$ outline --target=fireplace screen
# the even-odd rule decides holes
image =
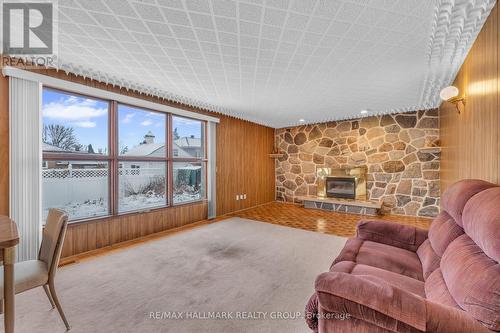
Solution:
[[[351,199],[356,199],[356,177],[326,177],[326,181],[325,184],[327,197],[331,197]]]

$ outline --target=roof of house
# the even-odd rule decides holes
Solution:
[[[42,142],[42,147],[43,151],[49,151],[64,152],[65,150],[61,148],[51,144],[44,142]]]
[[[146,144],[141,144],[132,148],[130,148],[126,153],[125,151],[124,155],[129,156],[147,156],[151,155],[155,152],[160,149],[163,149],[165,145],[164,143],[148,143],[150,144],[144,143]]]
[[[149,156],[155,154],[159,150],[165,148],[165,143],[153,143],[155,142],[147,143],[145,142],[129,149],[128,151],[123,154],[126,156]],[[192,155],[183,149],[190,148],[201,148],[201,138],[186,137],[182,137],[173,141],[174,148],[183,152],[183,155],[187,156]],[[154,138],[154,136],[150,131],[144,136]]]
[[[201,139],[199,138],[185,137],[181,137],[181,138],[174,140],[174,143],[180,147],[185,148],[197,148],[201,147]]]

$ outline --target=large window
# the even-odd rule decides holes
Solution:
[[[108,146],[108,130],[109,102],[57,91],[49,89],[44,89],[42,110],[43,120],[43,130],[42,134],[43,148],[44,153],[64,153],[90,155],[107,155],[109,151]]]
[[[145,161],[135,162],[123,161],[119,167],[119,200],[118,204],[119,212],[133,211],[160,206],[165,206],[167,202],[166,195],[166,168],[164,162],[151,162]]]
[[[72,219],[79,219],[109,215],[110,210],[109,171],[109,102],[47,89],[44,88],[42,110],[43,123],[42,134],[43,164],[42,173],[42,205],[44,220],[50,208],[60,208],[66,211]]]
[[[42,203],[45,217],[49,208],[60,208],[69,213],[70,221],[159,208],[201,200],[205,198],[206,169],[205,134],[205,122],[125,105],[112,101],[105,101],[51,89],[44,88],[42,109],[43,127]]]
[[[119,189],[118,212],[133,211],[167,205],[167,193],[166,189],[167,177],[166,169],[167,157],[166,135],[167,129],[167,114],[131,107],[126,105],[118,104],[118,167]]]
[[[165,158],[167,153],[165,142],[166,138],[166,114],[162,113],[139,109],[125,105],[118,104],[118,130],[119,156],[135,156],[139,158],[160,157]]]
[[[74,160],[68,161],[48,160],[44,160],[48,167],[42,170],[43,177],[42,192],[43,204],[43,215],[45,220],[47,216],[49,208],[59,208],[65,210],[69,215],[71,219],[80,219],[92,217],[105,216],[109,214],[109,165],[107,161],[91,160]]]
[[[203,162],[199,163],[187,162],[173,162],[173,197],[174,203],[186,202],[200,200],[203,195],[203,186],[205,174],[204,171],[205,167]]]
[[[172,167],[173,171],[173,204],[199,200],[204,196],[205,171],[205,163],[204,159],[205,155],[204,138],[205,125],[202,121],[172,116],[172,127],[173,163]]]

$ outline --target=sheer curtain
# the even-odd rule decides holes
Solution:
[[[17,224],[20,237],[20,241],[17,251],[17,261],[23,261],[37,258],[41,235],[41,122],[41,86],[39,82],[9,76],[9,110],[10,152],[10,216]]]

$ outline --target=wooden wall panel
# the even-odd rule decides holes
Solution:
[[[500,122],[500,106],[499,102],[500,88],[499,84],[500,70],[499,66],[500,46],[499,40],[500,34],[499,9],[497,3],[477,38],[458,74],[454,83],[466,96],[466,105],[461,115],[457,113],[455,107],[449,103],[441,104],[440,132],[442,144],[441,163],[441,190],[460,179],[473,178],[482,179],[496,183],[500,183],[500,138],[499,134]]]
[[[217,162],[217,216],[269,202],[275,200],[274,173],[274,160],[267,155],[273,151],[274,129],[220,114],[216,114],[220,119],[220,123],[217,127]],[[63,257],[69,256],[110,245],[181,226],[207,218],[207,203],[196,204],[160,209],[150,213],[126,215],[69,225],[63,252]],[[0,214],[8,215],[8,153],[8,79],[0,76]],[[176,103],[163,100],[110,86],[106,84],[51,70],[36,70],[39,73],[101,89],[107,90],[199,113],[214,115],[215,114]],[[236,201],[236,194],[247,194],[247,200]]]
[[[274,186],[274,160],[269,157],[274,145],[274,129],[258,125],[250,122],[223,117],[217,129],[217,214],[224,214],[247,208],[268,202],[273,201],[275,197]],[[236,195],[242,195],[247,194],[247,200],[236,200]]]
[[[145,213],[130,214],[122,216],[105,218],[81,223],[70,224],[68,228],[62,254],[63,258],[101,248],[114,245],[118,243],[128,241],[154,233],[178,227],[202,220],[206,218],[208,212],[207,202],[199,203],[180,206],[156,210]],[[160,221],[163,223],[157,224],[158,229],[154,229],[155,221]]]

